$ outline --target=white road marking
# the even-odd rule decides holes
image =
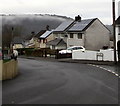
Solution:
[[[109,72],[113,74],[119,78],[120,78],[119,74],[118,74],[115,72],[106,68],[96,65],[90,64],[88,64],[88,65],[102,69]]]

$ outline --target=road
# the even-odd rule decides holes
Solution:
[[[26,59],[20,58],[18,59],[19,63],[19,72],[20,72],[19,76],[12,80],[4,81],[3,82],[3,104],[117,104],[118,102],[118,77],[102,69],[85,64],[75,63],[66,63],[54,61],[38,60]]]

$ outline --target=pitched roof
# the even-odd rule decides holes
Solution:
[[[27,40],[31,40],[32,39],[34,35],[30,35],[28,36],[27,36],[23,39]]]
[[[49,31],[47,31],[38,38],[47,38],[51,33],[52,35],[53,30]]]
[[[59,44],[61,41],[63,44],[67,44],[62,40],[64,39],[58,38],[55,39],[46,43],[47,45],[51,45],[55,46]]]
[[[41,31],[37,33],[34,37],[38,38],[47,31],[45,30],[41,30]]]
[[[87,29],[97,18],[93,18],[95,19],[90,19],[78,21],[75,22],[73,26],[69,29],[67,30],[70,31],[83,31]]]
[[[95,19],[89,19],[78,21],[68,21],[64,22],[55,29],[54,32],[58,32],[71,31],[82,31],[87,29],[97,18],[93,18]]]
[[[70,20],[68,21],[66,21],[59,25],[54,31],[55,32],[62,32],[63,31],[71,25],[74,21]]]
[[[120,25],[120,16],[119,16],[116,21],[116,24],[119,25]]]
[[[13,44],[23,44],[23,39],[20,37],[14,37],[12,41]]]

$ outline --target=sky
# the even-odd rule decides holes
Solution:
[[[94,18],[98,18],[105,24],[112,24],[112,0],[0,0],[0,13],[3,14],[48,14],[55,15],[53,14],[65,16],[73,18],[78,15],[79,15],[83,18],[82,19]],[[120,1],[120,0],[116,0],[116,17],[119,17],[117,16],[118,12],[118,1]]]

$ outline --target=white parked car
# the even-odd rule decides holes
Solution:
[[[82,46],[74,46],[70,47],[65,50],[63,50],[59,51],[59,55],[60,54],[72,53],[72,51],[79,50],[83,52],[85,51],[85,48]]]

